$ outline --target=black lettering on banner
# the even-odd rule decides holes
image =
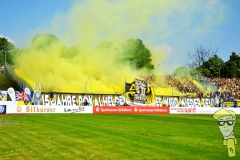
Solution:
[[[186,99],[187,98],[180,98],[181,106],[182,107],[186,107],[187,106]]]
[[[108,106],[108,98],[109,97],[105,96],[103,98],[103,104],[104,106]]]
[[[171,97],[173,98],[169,98],[170,106],[171,107],[179,107],[178,100],[176,97]]]
[[[125,105],[126,101],[125,95],[109,94],[97,94],[91,95],[71,93],[54,93],[50,92],[52,93],[45,93],[41,94],[41,99],[42,105],[51,106],[84,106],[83,104],[85,100],[88,102],[88,105],[92,106],[115,106],[115,105],[117,98],[120,102],[120,105]],[[193,98],[182,97],[164,96],[155,96],[154,100],[150,102],[152,105],[159,106],[180,107],[211,107],[214,103],[214,98],[201,98],[197,97]],[[136,105],[136,102],[132,101],[131,100],[131,104],[129,100],[128,104],[131,105]]]
[[[163,97],[164,106],[169,106],[168,99],[168,97]]]
[[[67,96],[64,94],[62,94],[61,97],[61,101],[63,106],[67,106]]]
[[[162,102],[162,98],[160,97],[156,97],[156,105],[159,106],[163,106]]]
[[[194,106],[192,107],[201,107],[200,100],[199,98],[194,98]]]

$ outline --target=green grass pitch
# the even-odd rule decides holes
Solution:
[[[12,115],[0,116],[0,159],[22,159],[26,160],[64,159],[70,160],[75,159],[118,160],[129,159],[133,160],[138,159],[170,159],[175,160],[182,159],[184,160],[191,159],[213,160],[240,159],[240,144],[236,144],[236,157],[228,158],[227,147],[222,145],[222,137],[216,121],[212,117],[212,115],[137,115],[123,114],[119,115],[115,114],[109,115],[83,114],[25,114],[23,115]],[[237,121],[234,132],[237,139],[240,143],[240,123]]]

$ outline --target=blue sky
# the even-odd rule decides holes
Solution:
[[[36,29],[40,27],[49,25],[54,17],[55,13],[63,13],[68,11],[71,6],[73,1],[69,0],[68,1],[50,0],[14,0],[10,0],[6,1],[1,1],[0,4],[0,23],[1,21],[0,30],[0,34],[6,36],[15,41],[17,47],[20,43],[22,45],[18,46],[21,47],[25,45],[21,43],[21,39],[22,39],[26,36],[28,36],[29,32]]]
[[[140,1],[100,0],[90,1],[78,0],[8,0],[6,1],[2,0],[0,3],[0,36],[4,36],[12,40],[17,47],[22,48],[27,47],[32,38],[37,34],[44,33],[52,33],[67,44],[76,45],[80,44],[89,46],[94,45],[103,40],[112,40],[128,38],[141,38],[146,45],[150,45],[157,54],[158,50],[165,50],[164,54],[166,54],[165,59],[157,62],[168,68],[169,63],[178,65],[182,65],[186,64],[187,52],[194,51],[194,44],[201,44],[207,47],[218,48],[218,56],[226,62],[232,52],[240,53],[240,0],[176,0],[145,0]],[[159,54],[164,52],[159,51]]]

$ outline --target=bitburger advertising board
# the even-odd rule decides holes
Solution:
[[[7,113],[10,114],[21,114],[38,113],[48,113],[46,114],[53,113],[93,113],[93,106],[52,106],[34,105],[12,105],[8,107]]]

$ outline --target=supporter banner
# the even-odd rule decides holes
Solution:
[[[169,114],[169,107],[152,107],[134,106],[120,106],[116,107],[110,106],[94,106],[93,109],[93,113],[96,114]]]
[[[7,114],[18,114],[25,113],[23,114],[30,113],[93,113],[93,106],[77,106],[79,107],[71,106],[52,106],[34,105],[10,105],[7,109]]]
[[[216,105],[216,102],[214,98],[203,98],[193,97],[191,98],[187,97],[157,96],[154,92],[154,88],[148,86],[145,81],[135,79],[135,81],[131,83],[125,83],[125,94],[96,94],[76,93],[42,92],[40,83],[38,92],[36,89],[36,85],[34,85],[34,91],[35,92],[31,93],[28,87],[23,91],[18,91],[14,92],[13,88],[8,88],[8,93],[14,103],[16,98],[19,105],[33,105],[56,106],[112,106],[116,106],[116,102],[119,101],[121,106],[148,106],[171,107],[212,107]]]
[[[153,87],[149,87],[146,81],[135,78],[134,82],[130,83],[125,83],[125,96],[126,100],[125,103],[129,105],[135,105],[133,106],[140,105],[142,106],[147,105],[154,106],[155,100],[155,94],[154,89]]]
[[[151,102],[153,103],[147,104],[142,104],[134,102],[131,102],[126,99],[125,95],[118,95],[90,94],[86,95],[80,94],[72,94],[68,93],[68,94],[59,93],[49,94],[43,93],[41,96],[41,103],[42,105],[53,106],[83,106],[86,101],[88,105],[99,106],[116,106],[115,104],[118,99],[120,101],[120,105],[139,106],[151,106],[168,107],[166,106],[175,107],[212,107],[216,104],[213,98],[184,98],[180,97],[162,96],[155,96],[155,100]]]

